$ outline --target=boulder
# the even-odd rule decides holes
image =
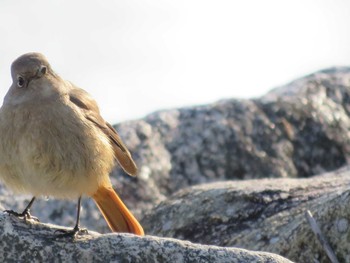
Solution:
[[[187,240],[198,243],[230,247],[238,247],[253,250],[269,251],[283,256],[296,262],[330,262],[305,217],[305,211],[310,210],[313,214],[324,235],[334,250],[340,262],[350,262],[350,249],[349,242],[350,230],[349,226],[350,218],[350,167],[341,170],[312,178],[304,179],[281,178],[277,179],[262,179],[239,181],[228,181],[204,184],[184,189],[173,195],[159,205],[141,221],[148,234]]]
[[[142,119],[122,123],[115,126],[135,158],[140,171],[138,177],[127,177],[117,166],[111,176],[113,185],[127,205],[139,219],[148,214],[142,221],[149,233],[186,239],[207,244],[242,247],[253,250],[263,250],[278,253],[299,262],[313,262],[313,258],[325,262],[325,257],[304,221],[305,204],[309,204],[327,236],[341,259],[350,261],[346,256],[347,251],[338,239],[345,240],[348,223],[345,211],[346,190],[330,179],[324,183],[340,191],[339,197],[326,187],[314,190],[312,184],[327,176],[316,176],[326,172],[331,173],[350,162],[350,68],[342,67],[320,71],[273,90],[264,96],[254,99],[229,99],[206,105],[160,111],[151,114]],[[42,221],[67,226],[74,226],[77,202],[43,198],[35,201],[31,212]],[[105,234],[109,230],[92,200],[84,199],[81,225]],[[0,208],[22,211],[32,196],[15,196],[7,189],[0,185]],[[223,201],[221,210],[215,211],[208,210],[209,219],[201,211],[203,204],[211,205],[212,196],[218,206]],[[166,221],[159,211],[163,206],[174,217]],[[310,261],[303,261],[307,251],[309,256]],[[154,206],[163,202],[155,211],[151,212]],[[186,214],[172,214],[176,209]],[[329,200],[324,191],[335,198]],[[233,190],[237,185],[241,185],[241,189]],[[310,188],[302,188],[304,182]],[[282,178],[273,180],[260,178]],[[181,209],[176,207],[176,203],[180,203]],[[192,206],[186,206],[182,199]],[[158,226],[152,225],[151,218]],[[325,209],[317,211],[318,206]],[[312,194],[318,194],[321,200]],[[161,216],[156,222],[156,215]],[[246,180],[241,182],[231,180]],[[230,232],[232,236],[224,235]],[[208,229],[207,234],[202,231]]]
[[[343,67],[323,70],[302,78],[270,92],[261,98],[246,100],[229,99],[206,105],[155,112],[142,119],[118,124],[116,128],[135,158],[140,170],[137,178],[129,177],[116,167],[112,175],[112,181],[116,190],[138,218],[142,218],[142,214],[175,192],[185,187],[210,182],[238,179],[285,177],[297,178],[311,176],[336,169],[348,163],[350,155],[350,68]],[[43,221],[65,225],[74,224],[75,203],[64,201],[46,200],[37,200],[33,207],[33,213],[37,214]],[[82,223],[90,228],[100,232],[109,232],[108,228],[91,200],[85,200],[83,204],[85,208]],[[23,210],[25,201],[31,200],[29,196],[13,198],[13,194],[0,186],[1,199],[0,204],[6,208]]]
[[[150,236],[141,237],[128,234],[107,234],[103,235],[92,232],[89,234],[78,236],[74,239],[68,238],[57,238],[54,233],[55,230],[63,228],[52,225],[47,225],[31,221],[25,221],[3,213],[0,213],[0,249],[2,252],[0,255],[0,262],[102,262],[135,262],[160,263],[167,262],[171,263],[180,262],[195,262],[250,263],[255,262],[264,263],[287,263],[291,261],[270,253],[248,251],[243,249],[201,245],[173,239],[161,238]]]
[[[268,178],[304,178],[335,170],[349,163],[350,157],[350,68],[343,67],[323,70],[301,78],[281,87],[275,89],[264,96],[254,99],[229,99],[206,105],[160,111],[149,115],[142,119],[115,125],[135,157],[140,170],[139,177],[135,179],[119,175],[116,184],[122,195],[139,214],[165,199],[171,194],[185,187],[204,183],[237,179]],[[121,174],[121,170],[116,170],[114,175]]]

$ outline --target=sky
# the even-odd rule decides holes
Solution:
[[[10,65],[20,55],[33,51],[43,53],[60,76],[87,90],[99,103],[102,114],[107,121],[113,123],[140,118],[156,110],[210,103],[227,98],[249,98],[261,96],[271,89],[287,83],[294,79],[324,68],[350,65],[350,0],[247,0],[243,1],[225,0],[108,0],[101,1],[65,0],[0,0],[0,95],[1,101],[11,84]]]

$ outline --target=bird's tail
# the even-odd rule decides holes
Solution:
[[[142,227],[137,220],[128,209],[111,186],[108,187],[102,186],[98,188],[96,193],[92,196],[95,202],[102,213],[106,221],[113,232],[123,232],[132,233],[138,235],[145,235]]]

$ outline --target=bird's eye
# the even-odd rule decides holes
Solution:
[[[25,82],[24,78],[20,76],[18,76],[17,79],[17,86],[20,87],[20,88],[24,86]]]

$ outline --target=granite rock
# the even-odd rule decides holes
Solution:
[[[120,176],[116,183],[131,206],[138,214],[149,209],[152,205],[164,200],[171,194],[183,188],[204,183],[237,179],[270,178],[300,178],[309,177],[339,168],[349,163],[350,157],[350,68],[343,67],[324,70],[304,77],[278,88],[259,98],[243,100],[229,99],[206,105],[155,112],[142,119],[120,124],[116,127],[133,153],[140,168],[140,176],[136,179]],[[122,173],[117,169],[115,175]]]
[[[128,234],[107,234],[103,235],[92,232],[88,234],[78,236],[73,240],[70,238],[56,238],[54,231],[62,228],[52,225],[47,225],[31,221],[25,221],[3,213],[0,213],[0,251],[0,262],[97,262],[134,262],[160,263],[167,262],[171,263],[182,262],[191,262],[254,263],[287,263],[292,261],[285,259],[280,256],[264,252],[256,252],[235,248],[227,248],[194,244],[189,242],[150,236],[141,237]]]
[[[112,175],[112,181],[115,188],[127,205],[139,219],[154,206],[179,190],[194,185],[236,179],[269,178],[294,178],[309,177],[325,172],[334,170],[349,163],[350,153],[350,68],[343,67],[324,70],[302,78],[270,92],[263,97],[249,100],[229,99],[206,105],[161,111],[153,113],[140,120],[125,122],[115,126],[135,158],[140,170],[138,177],[134,178],[126,176],[120,169],[116,168]],[[73,226],[75,221],[76,202],[41,198],[34,203],[32,212],[43,221],[66,226]],[[92,200],[83,199],[82,225],[100,232],[110,232]],[[15,196],[7,189],[0,185],[0,205],[6,209],[23,210],[31,196]]]
[[[336,171],[306,179],[285,178],[269,179],[260,179],[240,181],[228,181],[204,184],[183,189],[171,196],[159,205],[142,220],[142,224],[148,234],[187,240],[199,243],[229,247],[233,246],[253,250],[267,251],[281,255],[296,262],[330,262],[305,217],[305,211],[310,210],[313,214],[324,235],[334,250],[340,262],[350,262],[350,251],[349,242],[350,230],[349,226],[350,214],[350,166]]]

